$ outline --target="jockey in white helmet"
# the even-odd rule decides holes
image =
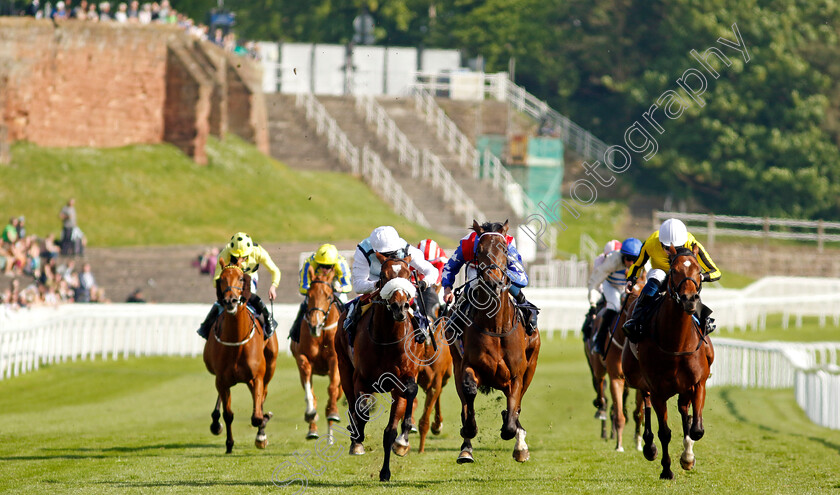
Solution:
[[[720,279],[721,273],[704,248],[687,229],[683,222],[677,219],[672,218],[664,221],[658,230],[652,233],[642,246],[638,259],[628,270],[627,275],[628,287],[632,286],[645,263],[650,260],[652,268],[647,274],[647,281],[636,303],[631,319],[627,321],[623,327],[626,335],[633,342],[637,342],[643,337],[645,314],[651,300],[658,291],[670,268],[669,250],[670,246],[687,248],[693,250],[695,246],[699,248],[697,259],[703,271],[702,282],[713,282]],[[698,305],[697,314],[701,330],[707,335],[715,329],[714,320],[709,317],[712,311],[702,303]]]

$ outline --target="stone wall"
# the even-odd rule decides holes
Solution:
[[[0,17],[0,75],[7,79],[0,106],[0,128],[6,125],[9,141],[26,140],[44,146],[66,147],[71,146],[109,147],[140,143],[171,142],[201,163],[207,162],[204,147],[208,134],[222,136],[229,130],[258,145],[261,150],[267,152],[267,125],[260,92],[258,63],[206,47],[210,44],[196,42],[176,27],[66,21],[55,24],[48,20]],[[231,60],[248,71],[233,70],[240,78],[256,77],[254,81],[238,81],[233,86],[226,83]],[[236,125],[229,125],[230,100],[238,101],[235,107],[239,113],[244,100],[248,103],[247,120],[236,114]]]

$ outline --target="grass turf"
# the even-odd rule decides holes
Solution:
[[[60,237],[59,211],[70,197],[75,197],[79,226],[85,233],[91,246],[102,247],[217,243],[237,231],[248,231],[260,242],[322,242],[365,238],[375,225],[394,225],[405,238],[441,237],[399,216],[361,181],[345,174],[295,171],[268,157],[232,134],[222,141],[209,137],[207,148],[209,165],[198,166],[172,145],[137,145],[106,149],[76,148],[45,148],[22,142],[13,144],[11,165],[0,168],[0,211],[9,216],[25,215],[28,233],[44,236],[51,232]]]
[[[477,399],[479,434],[475,443],[475,465],[455,465],[460,443],[457,397],[451,381],[443,393],[444,428],[440,437],[429,436],[426,454],[417,454],[418,436],[411,436],[412,450],[406,458],[392,458],[392,482],[383,486],[378,480],[384,415],[367,427],[366,456],[347,457],[348,443],[342,439],[336,448],[337,458],[329,463],[314,453],[315,443],[305,441],[304,400],[292,358],[281,356],[266,406],[276,414],[267,429],[270,441],[267,450],[257,450],[252,443],[256,430],[250,426],[250,397],[244,384],[233,389],[235,453],[224,455],[224,438],[209,434],[210,413],[216,398],[212,380],[199,358],[135,358],[118,361],[68,362],[0,382],[0,461],[3,465],[0,491],[62,493],[195,493],[296,492],[305,480],[311,493],[402,493],[408,490],[424,493],[826,493],[840,489],[840,433],[813,425],[797,406],[791,390],[710,389],[704,414],[707,435],[694,446],[698,464],[693,472],[682,471],[677,464],[682,447],[677,413],[672,403],[671,426],[674,432],[671,448],[676,480],[659,481],[660,462],[648,462],[632,448],[632,420],[625,432],[626,453],[614,453],[612,443],[599,440],[599,423],[593,419],[592,391],[578,339],[545,339],[535,380],[524,401],[522,423],[527,429],[532,461],[520,465],[511,458],[513,443],[499,440],[501,396],[497,391]],[[281,490],[271,483],[297,474],[299,481]],[[325,377],[316,378],[315,394],[325,397]]]

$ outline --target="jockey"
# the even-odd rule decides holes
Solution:
[[[305,296],[310,286],[309,273],[310,265],[314,271],[322,267],[331,267],[335,273],[333,284],[333,291],[346,302],[346,294],[353,290],[350,278],[350,269],[346,258],[338,253],[337,248],[331,244],[323,244],[319,249],[304,261],[299,273],[299,293]],[[300,305],[299,311],[289,333],[289,338],[299,343],[299,329],[308,304],[306,298]]]
[[[442,273],[444,266],[448,260],[445,253],[435,241],[431,239],[425,239],[419,242],[417,247],[423,254],[424,258],[436,268],[438,274],[436,279],[430,280],[426,280],[427,286],[422,295],[425,309],[429,313],[433,313],[433,309],[439,305],[438,290],[440,286],[442,278]],[[423,275],[418,275],[418,279],[423,279]]]
[[[392,226],[381,226],[373,230],[370,236],[357,245],[352,266],[352,284],[356,292],[360,294],[370,294],[374,292],[380,277],[381,265],[375,253],[379,253],[389,258],[401,259],[411,255],[410,265],[423,277],[417,283],[422,292],[427,285],[423,279],[435,280],[438,274],[436,269],[425,259],[423,253],[403,240]],[[344,322],[344,328],[349,334],[351,346],[355,336],[356,324],[361,317],[361,312],[357,308],[360,297],[356,297],[346,305],[346,314]],[[415,310],[415,317],[412,321],[420,330],[415,337],[418,342],[426,341],[428,324],[426,316]]]
[[[527,301],[521,289],[527,286],[529,281],[520,255],[517,250],[515,240],[512,236],[505,235],[508,256],[507,273],[511,283],[509,293],[514,296],[518,306],[522,309],[526,320],[525,327],[527,335],[531,335],[537,327],[538,308]],[[452,291],[456,276],[463,266],[467,264],[466,276],[469,284],[478,277],[473,262],[475,250],[479,237],[476,232],[471,232],[461,240],[453,255],[446,264],[443,271],[442,282],[444,289],[444,302],[450,304],[455,300]]]
[[[603,304],[601,303],[606,301],[601,298],[599,298],[595,306],[591,306],[588,311],[582,328],[582,332],[584,339],[591,339],[592,325],[599,309],[603,309]],[[599,254],[593,261],[593,273],[603,263],[607,255],[621,248],[621,242],[614,239],[607,242],[604,247],[602,254]],[[596,289],[598,292],[599,297],[603,294],[600,285],[596,285]]]
[[[664,221],[658,231],[653,232],[643,245],[639,257],[629,269],[627,274],[628,288],[634,284],[640,270],[650,258],[652,268],[647,275],[647,282],[637,300],[631,319],[627,321],[623,327],[626,335],[633,342],[638,342],[643,336],[644,315],[649,304],[665,279],[670,268],[670,262],[668,249],[672,245],[676,247],[681,246],[693,250],[695,246],[699,247],[698,262],[703,270],[702,281],[707,282],[713,282],[720,279],[721,273],[704,248],[687,229],[682,221],[672,218]],[[709,317],[712,311],[701,302],[698,306],[697,315],[701,329],[706,336],[715,329],[714,320]]]
[[[638,259],[643,243],[638,239],[631,237],[622,242],[620,250],[610,252],[597,267],[595,267],[588,281],[588,295],[590,307],[595,308],[603,295],[606,300],[606,307],[603,311],[600,327],[596,329],[592,336],[592,352],[604,355],[605,347],[605,340],[614,321],[620,310],[620,301],[626,282],[626,270]]]
[[[261,264],[271,273],[271,284],[268,291],[269,300],[274,301],[276,297],[276,288],[279,284],[281,277],[281,273],[266,250],[253,241],[246,233],[240,232],[233,235],[219,255],[218,260],[225,264],[234,264],[241,258],[243,262],[242,270],[251,276],[251,296],[248,302],[250,306],[261,313],[266,323],[264,330],[264,336],[266,340],[271,337],[277,325],[267,307],[257,294],[258,270]],[[222,306],[216,301],[197,332],[202,338],[207,339],[211,327],[223,310]],[[217,262],[213,282],[218,292],[218,285],[222,270],[221,264]]]

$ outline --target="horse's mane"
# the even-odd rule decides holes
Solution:
[[[505,225],[501,222],[486,222],[480,225],[480,230],[484,232],[501,232]]]
[[[386,300],[390,299],[396,291],[401,290],[407,294],[409,298],[414,298],[416,295],[416,288],[407,278],[395,278],[390,280],[384,285],[380,291],[380,297]]]

